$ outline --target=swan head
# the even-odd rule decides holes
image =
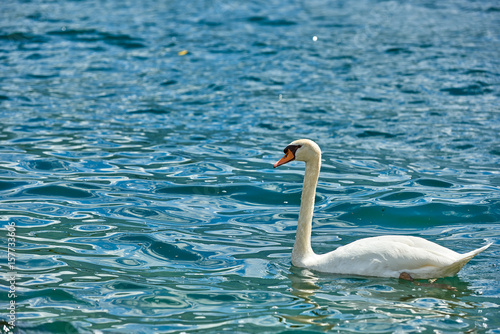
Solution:
[[[287,163],[294,160],[307,162],[312,161],[319,160],[321,156],[321,151],[318,145],[314,141],[307,139],[299,139],[289,144],[284,150],[285,156],[273,165],[274,168]]]

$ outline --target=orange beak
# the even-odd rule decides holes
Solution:
[[[277,162],[272,166],[275,168],[279,166],[287,163],[295,159],[295,157],[293,153],[289,150],[287,150],[284,156]]]

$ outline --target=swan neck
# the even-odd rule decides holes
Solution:
[[[292,254],[292,264],[300,266],[303,260],[309,256],[314,255],[311,245],[311,237],[312,223],[315,201],[316,190],[320,168],[320,157],[316,160],[306,162],[305,174],[301,199],[301,205],[299,214],[297,230],[295,242]]]

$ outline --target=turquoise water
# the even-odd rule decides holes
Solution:
[[[9,320],[9,304],[14,300],[17,333],[282,333],[286,332],[433,333],[500,333],[499,232],[500,214],[500,8],[497,1],[280,1],[41,1],[3,1],[0,9],[0,218],[2,222],[0,308],[2,330]],[[439,279],[434,286],[391,279],[327,275],[291,267],[290,256],[300,201],[303,165],[298,162],[272,169],[288,142],[303,137],[315,140],[323,149],[323,166],[319,181],[312,242],[318,254],[363,237],[387,234],[418,235],[460,252],[466,252],[490,242],[494,245],[473,259],[456,277]],[[9,262],[8,226],[15,227],[15,262]],[[15,271],[15,298],[9,297],[9,273]]]

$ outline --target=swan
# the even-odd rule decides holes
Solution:
[[[321,150],[315,142],[307,139],[302,139],[291,142],[284,150],[285,156],[274,164],[274,168],[295,160],[305,162],[305,173],[295,241],[291,257],[294,266],[327,273],[399,278],[408,280],[419,279],[432,279],[456,275],[463,266],[476,255],[489,247],[492,243],[467,253],[461,254],[422,238],[413,236],[391,235],[364,238],[340,247],[326,254],[316,254],[311,247],[311,238],[312,222],[316,190],[321,164]]]

